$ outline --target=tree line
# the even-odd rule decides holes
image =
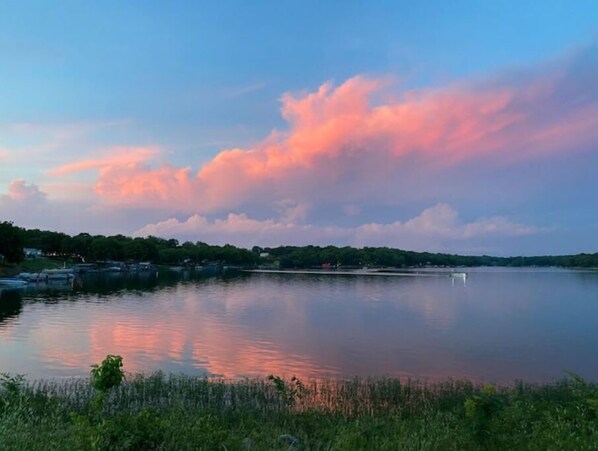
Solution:
[[[230,245],[218,246],[198,241],[194,243],[189,241],[181,243],[175,239],[165,239],[152,236],[134,238],[121,235],[107,236],[84,233],[72,236],[59,232],[20,228],[9,222],[0,222],[0,253],[6,262],[18,263],[24,259],[23,248],[33,248],[41,250],[46,255],[89,262],[113,260],[124,261],[150,261],[157,264],[178,265],[187,263],[196,264],[205,261],[218,261],[230,264],[252,266],[267,263],[275,263],[282,268],[311,268],[323,266],[353,268],[369,266],[405,268],[427,266],[507,266],[516,267],[531,266],[598,267],[598,253],[555,256],[510,257],[478,256],[469,256],[441,253],[417,252],[385,247],[367,247],[361,248],[329,246],[281,246],[273,248],[255,246],[250,250]]]
[[[280,266],[286,268],[303,268],[320,266],[327,263],[333,266],[350,268],[368,266],[396,267],[401,268],[431,266],[504,266],[515,267],[534,266],[589,267],[598,267],[598,253],[557,256],[507,257],[497,257],[485,255],[479,256],[469,256],[441,253],[417,252],[385,247],[367,247],[361,248],[328,246],[324,247],[314,246],[282,246],[275,248],[265,248],[263,251],[280,260]]]

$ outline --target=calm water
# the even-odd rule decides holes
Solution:
[[[472,269],[466,283],[443,276],[416,277],[261,274],[243,275],[229,279],[177,280],[120,278],[87,280],[73,290],[29,290],[22,293],[4,292],[0,298],[0,371],[26,374],[28,378],[86,376],[92,363],[101,361],[107,354],[122,354],[127,372],[169,371],[223,376],[229,378],[274,374],[301,377],[402,376],[437,379],[468,377],[480,381],[508,382],[520,377],[534,382],[560,379],[568,369],[594,381],[598,379],[598,273],[558,270]]]

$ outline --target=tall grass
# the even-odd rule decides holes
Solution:
[[[391,378],[299,382],[295,380],[285,381],[276,377],[282,384],[274,384],[271,379],[247,379],[235,381],[218,380],[157,372],[151,375],[129,375],[126,381],[109,391],[105,399],[104,408],[107,414],[122,411],[134,413],[148,407],[159,409],[177,408],[194,411],[199,410],[221,413],[226,411],[267,413],[319,411],[349,416],[397,413],[413,413],[426,408],[436,408],[461,403],[476,390],[471,382],[457,381],[429,384],[411,380],[403,381]],[[95,396],[95,391],[86,379],[68,379],[59,381],[44,380],[27,383],[24,388],[30,393],[60,399],[65,408],[78,412],[84,412]]]
[[[149,375],[129,375],[123,383],[108,390],[99,405],[90,379],[25,381],[4,375],[0,381],[0,449],[327,449],[598,449],[598,386],[575,376],[553,384],[534,385],[521,382],[507,387],[479,386],[467,381],[450,381],[430,384],[422,382],[389,378],[302,382],[296,379],[284,380],[273,376],[267,379],[228,381],[159,373]]]

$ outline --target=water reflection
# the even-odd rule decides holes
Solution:
[[[16,317],[21,313],[22,309],[22,296],[19,290],[4,290],[0,289],[0,323],[4,322]]]
[[[597,316],[598,273],[484,270],[471,272],[466,284],[452,283],[451,277],[358,277],[348,276],[261,274],[225,279],[180,280],[160,277],[85,279],[69,291],[23,292],[23,300],[0,309],[0,371],[27,373],[32,377],[86,375],[91,363],[100,361],[107,353],[122,354],[128,371],[170,371],[224,376],[228,378],[274,374],[304,377],[339,377],[392,375],[436,379],[467,377],[479,380],[509,381],[518,378],[540,381],[562,377],[564,369],[575,371],[591,379],[598,379],[598,363],[593,357],[593,345],[598,338],[594,323]]]

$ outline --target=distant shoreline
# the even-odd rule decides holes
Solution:
[[[290,246],[241,248],[230,245],[212,245],[199,241],[181,243],[177,240],[154,237],[134,238],[121,235],[105,236],[82,233],[72,236],[58,232],[24,229],[3,222],[4,234],[13,234],[15,239],[4,244],[7,249],[0,248],[0,255],[8,256],[0,259],[0,272],[7,273],[17,268],[14,264],[28,257],[24,265],[34,265],[37,259],[45,259],[47,264],[56,266],[56,262],[69,264],[98,262],[111,262],[117,264],[148,262],[155,265],[174,266],[189,268],[210,265],[225,265],[248,269],[287,270],[312,270],[317,268],[341,271],[363,268],[394,268],[400,272],[426,268],[497,267],[552,267],[594,269],[598,268],[598,252],[590,254],[500,257],[485,255],[462,255],[442,253],[420,252],[388,247],[312,246]]]

